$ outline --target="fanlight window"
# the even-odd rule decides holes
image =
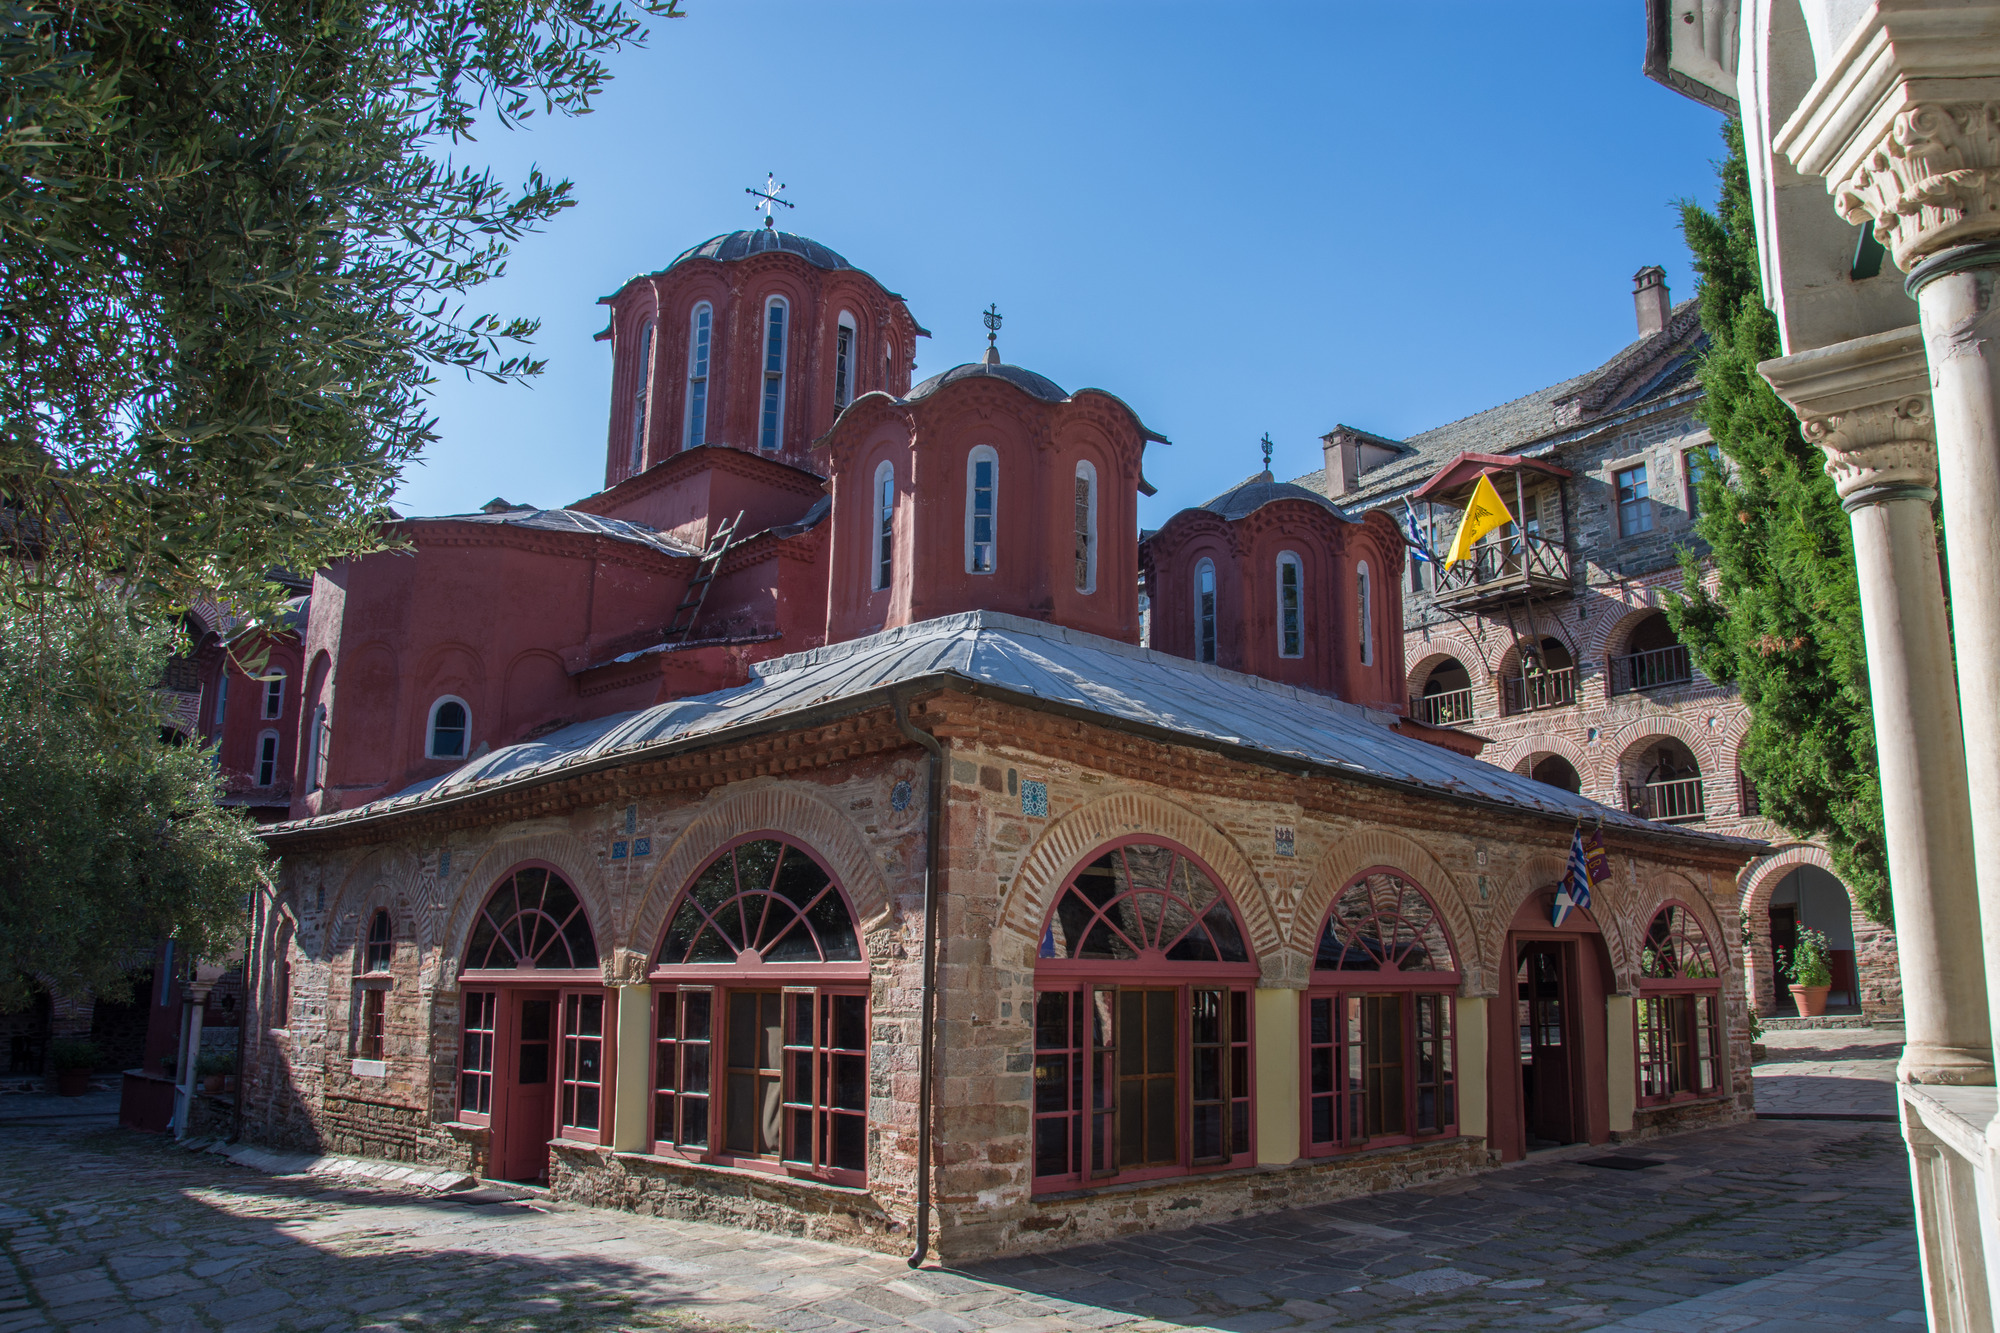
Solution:
[[[1126,960],[1163,955],[1168,961],[1242,963],[1250,961],[1236,914],[1208,875],[1194,862],[1167,847],[1136,843],[1110,850],[1077,872],[1058,900],[1045,929],[1039,956],[1048,959]]]
[[[856,928],[847,902],[826,871],[802,849],[775,839],[760,839],[740,845],[717,859],[688,887],[666,933],[654,966],[751,961],[742,957],[748,952],[767,962],[806,963],[860,961],[861,956]]]
[[[1315,962],[1316,969],[1338,971],[1449,972],[1458,970],[1451,948],[1431,901],[1415,886],[1390,872],[1374,872],[1358,879],[1339,894],[1323,929]]]
[[[504,882],[490,896],[473,931],[465,962],[466,969],[582,969],[598,966],[599,958],[590,924],[576,893],[560,876],[542,867],[523,868]]]
[[[1684,978],[1711,979],[1719,976],[1711,948],[1701,926],[1688,908],[1679,904],[1668,904],[1653,919],[1641,952],[1641,974],[1644,979],[1658,980]]]

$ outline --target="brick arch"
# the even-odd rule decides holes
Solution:
[[[1678,871],[1657,867],[1645,880],[1636,902],[1632,926],[1634,942],[1642,940],[1656,915],[1667,902],[1676,901],[1685,905],[1693,912],[1705,933],[1716,958],[1719,972],[1727,976],[1729,969],[1741,963],[1740,941],[1729,938],[1724,929],[1720,916],[1710,899],[1692,879]]]
[[[1623,612],[1615,618],[1609,619],[1602,636],[1600,647],[1605,658],[1625,653],[1632,633],[1640,623],[1656,614],[1664,614],[1664,599],[1653,589],[1648,589],[1649,598],[1636,603],[1626,603]]]
[[[1522,772],[1521,764],[1537,756],[1548,754],[1560,755],[1574,767],[1582,779],[1585,791],[1598,790],[1605,785],[1600,774],[1595,771],[1597,765],[1584,748],[1568,737],[1552,733],[1535,733],[1517,739],[1488,757],[1482,753],[1482,761],[1518,773]]]
[[[375,909],[386,907],[391,913],[392,930],[415,936],[415,912],[410,889],[419,867],[411,854],[392,848],[377,848],[366,853],[349,868],[338,887],[330,895],[319,947],[328,963],[341,948],[359,946]],[[343,940],[342,920],[349,910],[356,911],[356,934]]]
[[[1631,926],[1630,867],[1622,868],[1614,859],[1611,877],[1593,888],[1589,917],[1598,927],[1619,985],[1633,974],[1633,950],[1629,947]],[[1536,852],[1523,859],[1493,899],[1494,957],[1499,957],[1498,942],[1503,940],[1510,923],[1530,896],[1560,883],[1567,871],[1567,851]]]
[[[891,892],[881,867],[856,824],[813,788],[796,782],[731,792],[696,817],[672,842],[647,885],[621,946],[637,960],[620,965],[643,976],[666,925],[668,911],[697,871],[725,845],[744,834],[770,830],[810,847],[826,864],[847,895],[862,929],[889,909]]]
[[[1740,919],[1748,924],[1750,937],[1745,957],[1745,989],[1753,1006],[1764,1005],[1763,1013],[1776,1006],[1778,978],[1769,924],[1769,904],[1776,887],[1792,871],[1802,866],[1814,866],[1832,875],[1848,895],[1851,913],[1855,911],[1854,893],[1833,867],[1831,856],[1824,847],[1810,843],[1786,844],[1749,863],[1738,875],[1737,882]],[[1768,1002],[1764,994],[1767,985],[1771,989]]]
[[[504,876],[520,863],[538,861],[554,866],[576,892],[585,910],[607,978],[617,941],[609,895],[605,889],[595,849],[570,834],[553,832],[518,836],[496,842],[482,852],[459,881],[460,888],[451,904],[440,935],[443,964],[439,972],[447,985],[454,984],[465,947],[481,909]]]
[[[1217,875],[1240,914],[1259,962],[1283,948],[1283,933],[1272,911],[1260,877],[1247,857],[1228,836],[1193,811],[1157,796],[1136,792],[1122,792],[1103,797],[1054,821],[1031,847],[1004,893],[998,916],[1002,925],[1012,931],[1027,951],[1019,963],[1030,967],[1043,922],[1058,889],[1091,852],[1113,839],[1150,833],[1178,843],[1197,855]]]
[[[1387,866],[1423,889],[1437,908],[1458,961],[1460,973],[1471,984],[1489,964],[1490,956],[1467,910],[1465,893],[1459,882],[1428,849],[1404,835],[1377,827],[1351,836],[1331,847],[1321,858],[1302,891],[1293,921],[1292,944],[1310,960],[1316,950],[1319,935],[1336,895],[1364,871]]]
[[[1419,695],[1432,669],[1444,658],[1456,659],[1465,668],[1475,687],[1491,677],[1492,671],[1482,652],[1468,640],[1459,635],[1439,635],[1425,642],[1421,654],[1414,657],[1406,675],[1406,682],[1412,697]]]
[[[1496,677],[1506,675],[1509,663],[1517,663],[1520,638],[1532,637],[1538,645],[1542,639],[1554,639],[1569,653],[1572,665],[1580,667],[1584,660],[1576,636],[1566,627],[1554,623],[1544,624],[1538,621],[1530,626],[1524,626],[1520,637],[1510,632],[1500,641],[1498,657],[1491,666],[1489,674]]]
[[[1704,781],[1723,775],[1729,766],[1722,763],[1717,752],[1720,738],[1715,731],[1670,713],[1650,713],[1623,726],[1616,732],[1608,749],[1614,755],[1618,774],[1624,775],[1634,755],[1645,742],[1657,737],[1667,737],[1681,741],[1694,756]]]

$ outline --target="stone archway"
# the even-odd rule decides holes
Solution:
[[[1438,910],[1458,959],[1460,972],[1468,994],[1486,994],[1490,986],[1491,950],[1476,928],[1467,907],[1464,887],[1427,848],[1398,832],[1377,828],[1354,834],[1329,849],[1321,858],[1303,889],[1292,921],[1291,944],[1308,964],[1317,946],[1318,934],[1336,895],[1364,871],[1382,867],[1393,871],[1424,890]]]

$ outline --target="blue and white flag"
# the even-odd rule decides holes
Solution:
[[[1591,898],[1591,883],[1579,825],[1573,833],[1573,839],[1565,876],[1556,894],[1552,914],[1552,924],[1559,927],[1573,908],[1589,909]]]
[[[1435,565],[1439,563],[1436,557],[1429,548],[1422,532],[1420,523],[1408,499],[1403,500],[1406,512],[1406,542],[1411,549],[1415,559]]]

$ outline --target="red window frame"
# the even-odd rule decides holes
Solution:
[[[1413,1143],[1457,1134],[1458,1089],[1456,992],[1460,982],[1455,945],[1431,894],[1405,872],[1387,865],[1358,871],[1334,896],[1321,923],[1301,1026],[1301,1145],[1308,1158]]]
[[[461,1123],[487,1125],[491,1123],[494,1085],[499,992],[495,990],[469,990],[462,993],[462,1044],[460,1064],[458,1115]]]
[[[555,1134],[560,1139],[592,1144],[605,1143],[613,1089],[612,1068],[615,1052],[615,1014],[608,989],[565,989],[558,994],[556,1089],[557,1111]]]
[[[739,836],[720,848],[688,879],[667,915],[649,979],[653,982],[651,1090],[648,1131],[653,1155],[856,1186],[866,1185],[871,1049],[870,966],[861,947],[860,920],[837,875],[813,849],[779,830],[762,830]],[[822,871],[854,934],[856,959],[829,958],[822,943],[815,961],[766,960],[752,947],[737,951],[733,962],[661,962],[670,946],[695,952],[674,925],[686,901],[712,869],[747,845],[765,841],[781,842],[786,850],[772,865],[769,884],[744,883],[742,861],[730,861],[734,894],[744,902],[775,891],[788,855],[801,853]],[[752,994],[777,996],[781,1037],[774,1064],[748,1072],[776,1079],[779,1089],[777,1137],[769,1152],[730,1148],[728,1119],[732,1004]],[[710,924],[727,917],[713,902],[700,908]],[[759,930],[741,922],[747,935]]]
[[[1668,900],[1657,911],[1641,944],[1640,972],[1634,1006],[1635,1090],[1639,1106],[1657,1106],[1711,1099],[1723,1096],[1723,1065],[1721,977],[1729,962],[1691,907],[1680,900]]]
[[[1030,1024],[1034,1069],[1030,1167],[1036,1194],[1250,1166],[1255,1150],[1253,996],[1259,973],[1239,911],[1219,876],[1188,849],[1165,838],[1139,833],[1092,848],[1065,877],[1044,921]],[[1100,869],[1116,853],[1121,890],[1101,902],[1079,888],[1079,901],[1097,903],[1099,913],[1083,923],[1077,943],[1086,949],[1104,928],[1117,933],[1104,941],[1130,953],[1124,958],[1050,956],[1064,899],[1086,874],[1114,873]],[[1216,956],[1228,951],[1213,939],[1218,908],[1226,913],[1245,962],[1168,956],[1196,939],[1209,941]],[[1170,854],[1164,874],[1134,874],[1126,848],[1156,848]],[[1197,912],[1182,866],[1201,875],[1216,896]],[[1110,907],[1136,895],[1163,898],[1151,913],[1136,900],[1123,926],[1112,920]],[[1168,899],[1181,904],[1180,917],[1169,917]]]

